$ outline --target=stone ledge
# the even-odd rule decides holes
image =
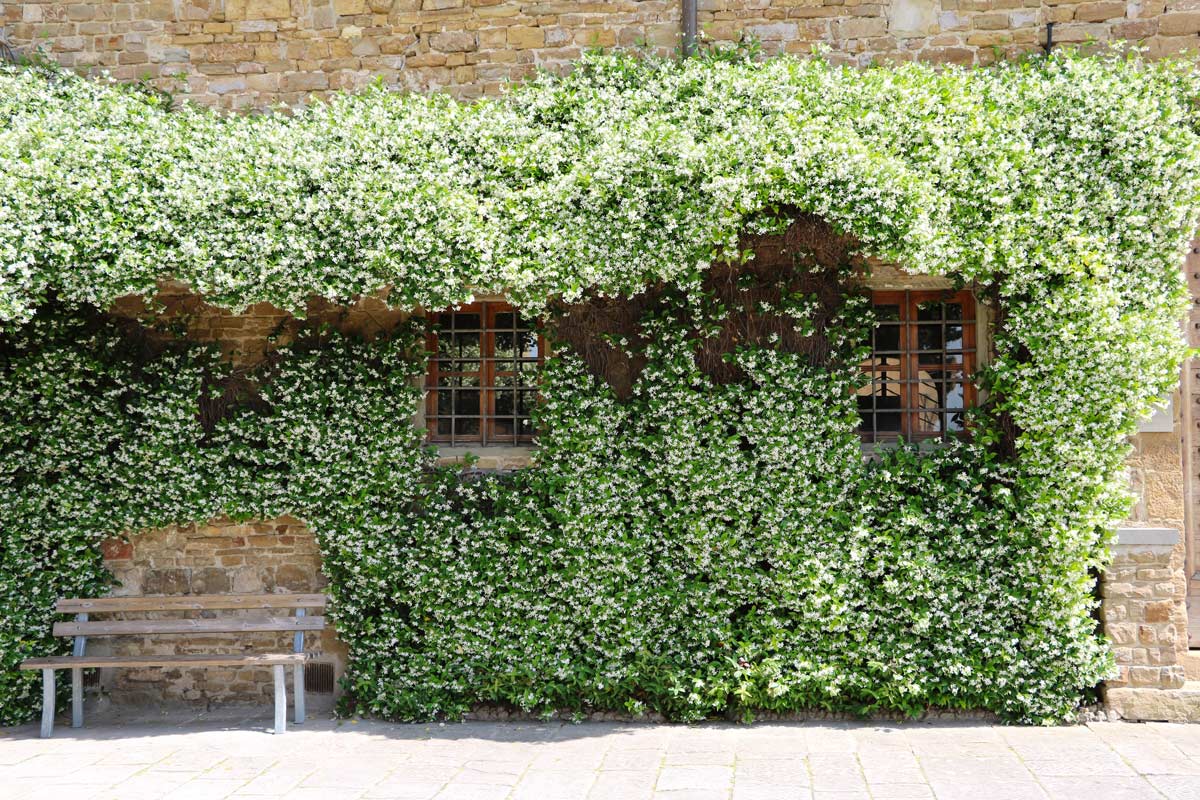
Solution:
[[[1180,540],[1180,534],[1177,529],[1165,528],[1120,528],[1116,530],[1117,538],[1114,546],[1121,547],[1153,548],[1160,547],[1173,548]]]
[[[1187,682],[1182,688],[1174,689],[1139,688],[1114,688],[1105,690],[1105,705],[1110,714],[1114,713],[1123,719],[1137,721],[1200,722],[1200,682]]]

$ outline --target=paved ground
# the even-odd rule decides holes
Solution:
[[[267,715],[255,711],[251,716],[93,720],[81,731],[59,726],[52,740],[39,740],[35,727],[0,729],[0,799],[70,800],[86,798],[200,800],[227,798],[338,800],[345,798],[572,800],[659,798],[759,800],[773,799],[975,800],[1200,798],[1200,726],[1109,723],[1067,728],[1010,728],[977,724],[786,724],[679,726],[603,724],[489,723],[406,725],[314,719],[280,737],[267,734]]]

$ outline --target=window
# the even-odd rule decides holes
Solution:
[[[430,357],[427,380],[426,423],[431,441],[457,445],[525,444],[531,442],[533,432],[531,414],[536,398],[536,377],[545,352],[542,339],[533,329],[533,324],[508,304],[500,302],[476,302],[461,308],[430,314],[427,341]]]
[[[975,368],[976,348],[975,303],[968,292],[912,291],[908,292],[875,292],[872,299],[878,323],[872,333],[872,353],[861,365],[869,380],[857,393],[862,439],[867,442],[928,439],[959,434],[964,430],[964,409],[974,404],[976,391],[968,379]]]

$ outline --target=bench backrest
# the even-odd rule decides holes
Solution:
[[[54,623],[53,635],[81,637],[159,634],[265,632],[296,632],[298,645],[303,633],[322,630],[325,626],[324,616],[306,616],[306,609],[323,609],[328,601],[323,594],[242,594],[234,595],[155,596],[62,599],[56,603],[55,612],[76,614],[75,621]],[[171,611],[244,610],[279,610],[292,610],[295,616],[230,616],[222,618],[118,620],[96,621],[88,619],[91,614],[140,613]]]

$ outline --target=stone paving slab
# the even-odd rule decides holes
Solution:
[[[857,800],[1200,800],[1200,725],[1105,723],[1059,728],[1004,727],[979,723],[779,723],[684,726],[607,723],[485,722],[407,725],[313,717],[279,737],[268,733],[271,720],[263,710],[227,711],[201,715],[96,714],[82,730],[60,725],[51,740],[38,739],[36,725],[0,729],[0,797],[4,800],[228,800],[456,800]]]

